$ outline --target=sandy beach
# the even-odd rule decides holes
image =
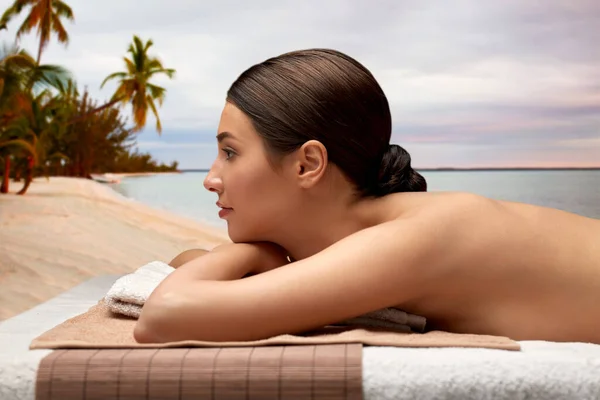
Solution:
[[[105,185],[89,180],[76,178],[54,177],[49,180],[42,178],[35,179],[26,195],[18,197],[15,193],[22,185],[13,182],[10,194],[0,196],[0,321],[24,311],[92,277],[107,274],[122,274],[130,272],[148,262],[155,260],[169,261],[180,252],[192,248],[212,249],[216,245],[229,241],[225,232],[165,211],[156,209],[121,196]]]

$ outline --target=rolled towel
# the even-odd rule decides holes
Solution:
[[[113,312],[135,318],[139,318],[143,305],[150,295],[162,281],[166,277],[176,269],[161,261],[153,261],[139,268],[134,272],[118,279],[109,290],[104,299],[109,309]],[[374,311],[360,316],[336,323],[331,325],[359,326],[384,328],[410,332],[424,332],[426,319],[420,316],[408,313],[397,308],[386,308],[381,310]]]
[[[375,327],[388,328],[398,330],[407,330],[420,333],[425,332],[426,318],[417,315],[411,314],[397,308],[391,307],[371,312],[334,324],[335,325],[370,326]]]
[[[137,269],[134,273],[128,274],[116,280],[105,296],[104,300],[108,307],[112,312],[136,318],[139,318],[143,305],[150,295],[162,281],[166,277],[176,269],[161,261],[153,261]]]

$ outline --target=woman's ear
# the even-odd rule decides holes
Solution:
[[[307,188],[314,186],[321,179],[325,172],[328,164],[328,155],[325,146],[320,142],[316,140],[310,140],[305,143],[297,150],[296,165],[296,176],[302,187]]]

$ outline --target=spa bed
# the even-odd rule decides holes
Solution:
[[[351,359],[346,369],[340,369],[346,376],[339,379],[345,383],[342,391],[328,397],[326,388],[315,398],[393,399],[600,399],[600,345],[580,343],[556,343],[537,341],[520,341],[521,351],[468,348],[408,348],[365,346],[358,347],[359,354],[354,354],[354,361],[359,360],[357,371],[352,370]],[[29,344],[37,336],[70,318],[85,312],[102,298],[118,276],[102,276],[90,280],[28,311],[0,323],[0,400],[36,400],[35,386],[46,388],[37,372],[41,361],[47,356],[64,350],[29,350]],[[313,372],[312,380],[304,378],[315,389],[315,380],[327,372],[329,367],[325,364],[319,372]],[[358,350],[354,347],[343,348],[345,352]],[[239,392],[237,398],[247,398],[245,393]],[[100,398],[99,393],[93,394],[87,398]],[[352,381],[353,376],[361,378],[357,382]],[[331,352],[339,352],[339,348],[331,348]],[[292,382],[294,377],[288,375],[286,379]],[[145,385],[151,388],[151,378]],[[49,398],[38,394],[38,399]],[[89,392],[91,387],[83,388]]]

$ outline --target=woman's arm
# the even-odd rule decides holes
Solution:
[[[210,251],[195,249],[182,252],[168,264],[178,270],[173,272],[178,279],[213,280],[232,280],[239,279],[249,274],[255,274],[279,267],[287,263],[286,253],[280,246],[267,242],[257,242],[253,243],[229,243],[218,246]]]
[[[437,243],[443,243],[439,229],[430,222],[407,222],[393,221],[355,233],[313,256],[246,279],[231,281],[194,280],[191,274],[187,277],[182,274],[165,282],[152,295],[143,311],[134,333],[139,342],[161,342],[182,340],[241,341],[265,338],[280,334],[301,332],[383,308],[400,304],[420,296],[430,278],[426,270],[435,269],[442,259]],[[225,259],[226,253],[214,254],[214,263]]]
[[[218,246],[209,252],[202,250],[193,250],[182,253],[173,259],[170,264],[176,269],[160,283],[149,297],[145,303],[133,333],[138,338],[140,334],[144,337],[154,335],[152,326],[147,323],[148,320],[155,321],[157,316],[164,310],[164,301],[170,301],[173,295],[187,292],[186,287],[190,282],[207,281],[227,281],[240,279],[246,276],[261,273],[268,270],[280,267],[288,263],[287,255],[281,247],[268,242],[258,242],[254,243],[229,243]]]
[[[209,250],[199,249],[190,249],[180,253],[170,261],[168,265],[174,268],[178,268],[187,263],[209,253]]]

